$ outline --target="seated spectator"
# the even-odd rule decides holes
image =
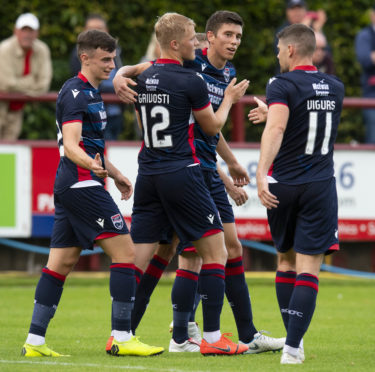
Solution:
[[[362,73],[361,80],[363,92],[362,93],[365,98],[375,98],[375,5],[371,8],[370,17],[371,23],[357,34],[355,41],[355,49],[357,58],[362,68]],[[375,144],[375,108],[369,108],[363,110],[365,129],[365,142]]]
[[[123,129],[123,106],[120,104],[106,104],[107,120],[107,124],[104,136],[106,140],[117,140]],[[121,50],[118,46],[116,49],[115,67],[112,71],[108,80],[103,80],[99,87],[100,93],[115,93],[114,90],[112,81],[118,69],[122,66],[121,55]],[[90,30],[94,29],[106,32],[108,33],[108,29],[106,21],[100,14],[91,14],[86,18],[84,30]],[[70,55],[70,67],[72,75],[77,75],[81,68],[81,65],[77,53],[77,47],[75,46]]]
[[[24,13],[19,16],[16,21],[13,35],[0,43],[0,91],[9,92],[17,92],[32,96],[40,95],[48,91],[52,77],[52,66],[49,48],[45,43],[38,39],[40,23],[37,17],[30,13]],[[7,140],[16,140],[18,139],[22,129],[24,103],[13,101],[0,101],[0,139]]]
[[[317,67],[320,72],[331,74],[335,74],[334,62],[333,61],[332,56],[327,45],[327,40],[325,36],[322,32],[315,32],[316,42],[316,47],[315,51],[313,55],[313,64]]]

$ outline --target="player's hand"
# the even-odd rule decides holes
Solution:
[[[130,88],[129,85],[134,86],[138,85],[135,81],[130,78],[125,77],[120,75],[116,75],[113,80],[113,84],[115,92],[122,102],[126,103],[127,104],[135,103],[137,101],[136,97],[138,96],[137,92]]]
[[[129,179],[126,177],[122,175],[113,180],[114,181],[116,186],[121,193],[121,200],[127,200],[132,196],[133,192],[133,188],[131,183]]]
[[[240,82],[240,83],[236,84],[237,79],[233,78],[225,90],[224,94],[225,94],[226,97],[227,95],[231,98],[232,102],[233,103],[234,103],[238,102],[240,98],[244,95],[249,85],[249,80],[245,79]]]
[[[258,196],[262,204],[263,205],[268,209],[277,208],[277,207],[279,203],[276,196],[271,193],[270,194],[269,187],[267,177],[268,176],[261,177],[257,175],[257,182]]]
[[[229,173],[233,180],[235,186],[240,187],[244,186],[250,183],[250,178],[248,173],[244,167],[238,163],[234,163],[236,164],[228,165],[228,169]]]
[[[254,124],[258,124],[266,121],[267,119],[268,112],[268,108],[266,104],[261,100],[254,96],[254,100],[255,100],[258,106],[250,111],[248,115],[248,119]]]
[[[104,169],[102,165],[102,161],[99,153],[97,153],[94,158],[91,165],[91,171],[93,171],[95,175],[99,177],[100,178],[106,178],[108,175],[108,171]]]
[[[229,195],[235,202],[237,206],[241,206],[241,205],[245,204],[248,199],[248,197],[247,193],[244,188],[238,187],[237,187],[233,185],[232,187],[226,189]]]

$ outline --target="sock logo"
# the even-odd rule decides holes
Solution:
[[[208,300],[208,296],[205,294],[200,294],[200,298],[203,300]]]
[[[303,316],[303,312],[295,311],[297,310],[285,309],[281,309],[281,313],[288,313],[290,315],[296,315],[298,317],[302,318]]]
[[[172,308],[175,310],[177,310],[177,304],[172,304]]]

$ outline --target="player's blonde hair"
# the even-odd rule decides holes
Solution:
[[[187,17],[177,13],[170,12],[165,14],[159,18],[155,25],[155,32],[157,40],[163,49],[167,48],[172,40],[181,40],[185,34],[188,26],[196,26],[193,20]]]

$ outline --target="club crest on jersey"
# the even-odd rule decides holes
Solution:
[[[230,78],[230,69],[226,67],[225,69],[224,67],[223,75],[226,82],[229,82]]]
[[[122,229],[124,224],[123,221],[122,216],[120,214],[116,214],[116,215],[111,216],[111,219],[113,224],[116,229],[120,230]]]

